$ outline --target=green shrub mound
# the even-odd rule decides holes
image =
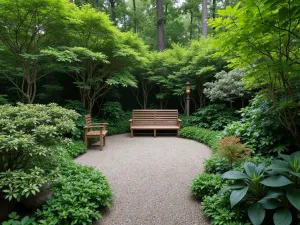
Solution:
[[[222,137],[222,135],[221,137],[222,132],[215,131],[211,131],[206,129],[194,127],[184,127],[184,128],[180,130],[180,135],[185,138],[196,140],[200,142],[208,145],[213,151],[217,151],[219,142]]]
[[[60,165],[57,161],[57,156],[58,152],[56,146],[63,141],[65,137],[72,132],[75,128],[74,120],[79,116],[75,111],[65,109],[55,104],[44,105],[22,104],[18,103],[16,106],[6,105],[0,106],[0,188],[3,194],[3,197],[10,200],[13,199],[19,200],[24,197],[37,193],[44,183],[50,183],[54,182],[56,175],[56,168]]]
[[[200,173],[202,174],[198,174],[194,180],[192,182],[190,189],[194,195],[198,196],[199,197],[203,197],[208,195],[210,196],[214,194],[217,194],[218,192],[225,184],[224,180],[222,179],[220,174],[212,174]]]
[[[98,220],[101,216],[98,210],[104,207],[110,207],[113,196],[113,194],[106,178],[102,174],[91,167],[75,164],[77,163],[67,162],[61,169],[61,181],[53,187],[54,196],[44,205],[42,209],[37,211],[36,217],[39,224],[56,225],[65,225],[69,224],[73,225],[92,224],[93,220]]]
[[[218,155],[214,155],[208,159],[206,159],[204,163],[205,171],[206,173],[217,174],[221,174],[229,170],[230,170],[230,165],[229,161],[225,158],[217,156]]]
[[[221,196],[221,197],[216,194],[215,194],[211,196],[206,196],[203,198],[202,207],[203,210],[205,215],[211,219],[211,224],[216,225],[251,225],[251,223],[247,221],[245,214],[245,212],[241,209],[233,208],[233,210],[230,206],[229,199],[228,201],[228,196]]]
[[[244,108],[240,112],[241,116],[241,120],[232,123],[227,125],[224,131],[224,136],[236,136],[241,138],[242,143],[246,144],[254,153],[259,153],[265,155],[276,155],[280,152],[284,151],[284,147],[282,139],[283,137],[283,133],[282,128],[277,118],[276,110],[273,106],[271,102],[263,95],[258,95],[251,101],[250,105]]]
[[[58,146],[62,148],[66,151],[66,152],[71,158],[75,158],[81,154],[85,153],[87,149],[86,148],[85,143],[82,141],[66,141],[66,142]]]
[[[206,107],[198,109],[198,111],[192,114],[192,115],[188,120],[187,119],[186,126],[190,126],[209,129],[210,130],[217,130],[222,131],[226,125],[233,122],[234,121],[238,120],[238,118],[234,112],[231,109],[227,108],[225,104],[213,104]]]

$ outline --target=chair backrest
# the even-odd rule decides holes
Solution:
[[[133,114],[132,117],[133,121],[133,125],[147,126],[152,125],[177,125],[178,121],[178,110],[133,110]]]
[[[86,126],[92,126],[91,117],[91,116],[92,115],[88,114],[85,116]]]

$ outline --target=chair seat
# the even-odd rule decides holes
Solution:
[[[154,129],[161,130],[165,130],[163,129],[170,130],[168,129],[176,130],[180,129],[180,127],[175,125],[134,125],[130,128],[134,130],[136,129],[145,130],[150,129],[150,130]]]
[[[99,138],[100,134],[100,131],[99,130],[95,130],[93,131],[89,131],[87,132],[87,136],[98,136]],[[104,137],[107,133],[107,130],[103,130],[102,133]]]

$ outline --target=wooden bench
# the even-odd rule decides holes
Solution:
[[[104,150],[103,149],[103,146],[105,146],[105,137],[107,133],[107,131],[106,127],[108,123],[93,123],[92,125],[91,116],[90,114],[89,114],[85,116],[86,125],[84,128],[84,138],[86,147],[88,148],[88,138],[100,138],[100,151]],[[94,128],[98,129],[96,130],[92,129]]]
[[[132,114],[132,118],[130,121],[131,138],[132,137],[134,136],[134,130],[153,130],[154,132],[154,137],[156,137],[156,130],[176,130],[177,132],[177,136],[179,136],[180,125],[181,121],[178,117],[178,110],[133,110]]]

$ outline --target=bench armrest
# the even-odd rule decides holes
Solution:
[[[90,128],[105,128],[104,124],[103,126],[101,125],[97,125],[99,126],[84,126],[85,129]]]
[[[178,119],[178,122],[182,122],[182,120],[180,119]]]
[[[93,123],[93,125],[108,125],[108,123]]]
[[[130,119],[129,122],[132,122],[132,119]]]

